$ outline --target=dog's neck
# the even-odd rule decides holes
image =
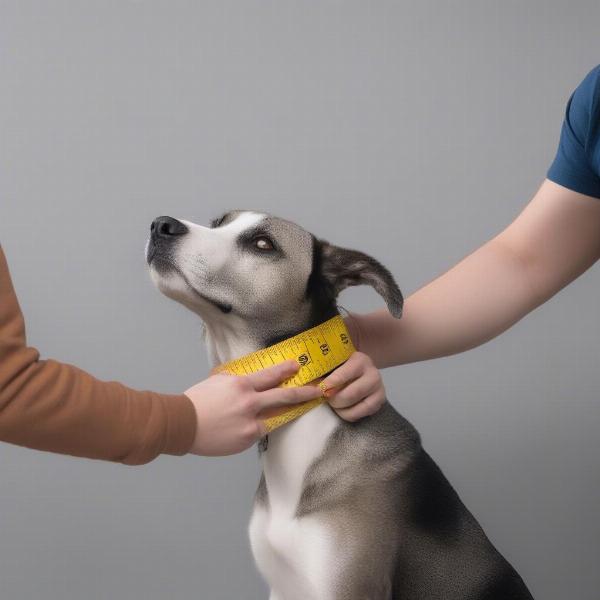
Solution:
[[[257,341],[252,327],[248,327],[247,322],[232,315],[230,319],[219,319],[217,323],[206,320],[204,322],[204,334],[209,358],[212,367],[258,350]]]
[[[339,314],[336,306],[331,306],[324,310],[316,311],[309,308],[302,315],[300,311],[292,316],[280,319],[277,324],[263,322],[256,320],[249,321],[234,314],[230,314],[217,319],[204,319],[205,337],[209,358],[213,367],[261,349],[293,336],[303,331],[321,323]]]

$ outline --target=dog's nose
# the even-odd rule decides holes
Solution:
[[[152,222],[150,230],[152,238],[170,238],[183,235],[188,232],[188,227],[178,220],[168,216],[162,216],[157,218]]]

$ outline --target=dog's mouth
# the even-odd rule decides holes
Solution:
[[[147,264],[160,275],[175,274],[183,281],[191,297],[209,304],[220,310],[223,314],[227,314],[231,313],[233,308],[231,304],[216,300],[199,291],[189,280],[183,271],[177,266],[168,253],[160,252],[156,245],[150,242],[146,253]]]
[[[197,291],[190,283],[188,279],[177,265],[169,253],[161,252],[155,247],[148,249],[147,255],[146,257],[149,268],[162,279],[162,278],[166,279],[171,276],[175,275],[184,281],[185,284],[188,289],[195,294],[198,295]]]
[[[163,244],[157,243],[152,237],[148,239],[145,252],[147,264],[155,268],[160,271],[169,269],[173,265],[171,259],[169,249]]]
[[[223,303],[209,297],[202,293],[200,293],[178,269],[174,269],[183,280],[190,291],[195,297],[215,307],[219,310],[224,314],[228,314],[231,313],[233,308],[231,304],[227,303]]]
[[[156,253],[156,246],[151,242],[149,242],[147,247],[146,256],[146,260],[148,265],[151,265],[154,257]]]
[[[146,245],[146,259],[148,266],[161,275],[167,275],[171,273],[176,273],[186,280],[186,284],[189,285],[185,277],[176,264],[169,248],[157,243],[151,238]]]

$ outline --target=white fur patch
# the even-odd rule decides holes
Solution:
[[[224,264],[229,257],[235,238],[242,232],[251,228],[265,218],[263,214],[251,212],[243,212],[226,225],[214,228],[206,227],[187,221],[181,220],[190,230],[181,254],[195,257],[201,254],[206,263],[213,269],[217,269],[220,265]]]
[[[331,434],[340,422],[328,406],[322,405],[312,410],[301,418],[270,434],[268,450],[261,455],[268,493],[268,506],[257,505],[251,519],[249,530],[253,553],[259,569],[272,588],[275,597],[284,600],[327,600],[333,597],[333,583],[336,577],[335,565],[340,563],[340,549],[336,548],[326,525],[318,516],[310,515],[297,518],[295,514],[298,506],[307,469],[322,452]]]

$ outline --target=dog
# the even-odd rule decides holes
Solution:
[[[270,434],[267,449],[259,452],[263,470],[256,494],[249,529],[251,547],[259,570],[271,588],[270,600],[524,600],[533,598],[520,576],[492,544],[433,460],[422,447],[418,431],[387,402],[379,412],[356,423],[343,422],[325,403]],[[152,280],[161,292],[196,313],[203,320],[210,357],[214,366],[268,346],[321,323],[338,314],[337,296],[346,286],[371,285],[385,301],[392,316],[401,317],[403,297],[390,272],[375,259],[358,251],[345,249],[320,240],[293,222],[253,211],[229,211],[206,227],[169,217],[158,217],[152,224],[146,254]]]

